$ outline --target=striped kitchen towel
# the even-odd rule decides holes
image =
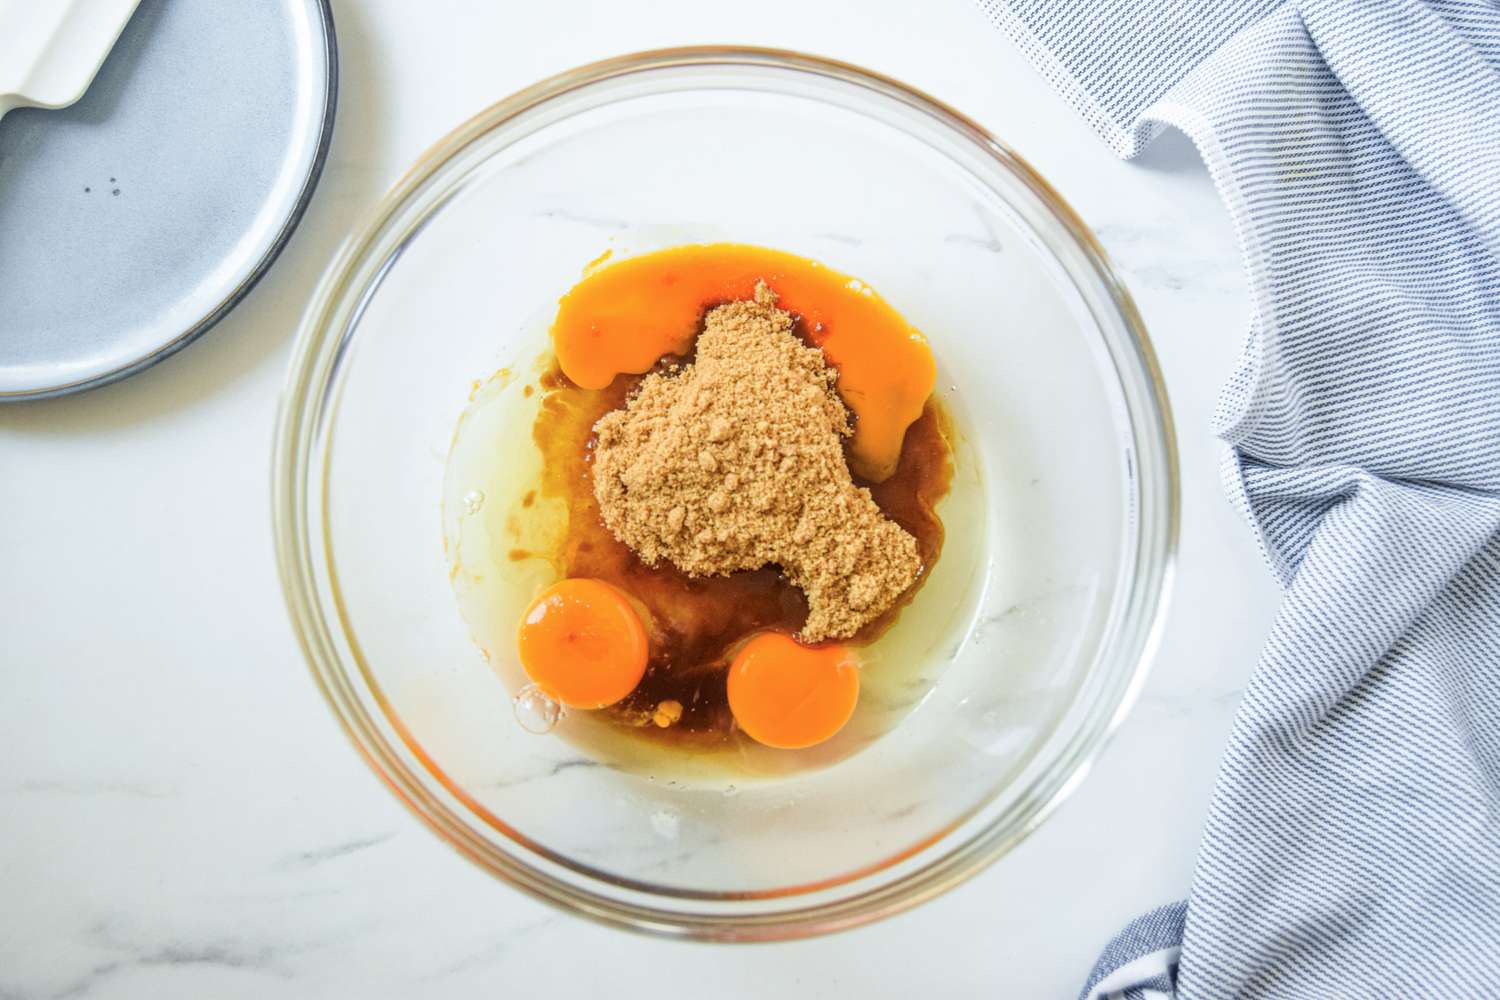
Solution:
[[[1198,146],[1231,213],[1242,245],[1253,302],[1247,346],[1222,395],[1215,428],[1227,443],[1225,484],[1258,533],[1286,594],[1225,750],[1187,901],[1144,915],[1110,944],[1084,989],[1083,997],[1500,997],[1500,0],[979,0],[1120,155],[1131,156],[1167,125],[1183,129]]]

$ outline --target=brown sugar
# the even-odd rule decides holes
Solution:
[[[664,559],[692,576],[716,576],[776,564],[806,595],[809,611],[799,637],[808,642],[847,638],[888,609],[917,578],[922,568],[915,538],[882,514],[868,490],[854,485],[843,453],[842,440],[851,434],[848,412],[833,389],[837,376],[818,349],[805,346],[794,333],[792,315],[775,307],[775,295],[761,283],[753,300],[730,303],[708,312],[692,365],[647,377],[624,407],[607,414],[595,424],[594,490],[605,526],[649,566]]]

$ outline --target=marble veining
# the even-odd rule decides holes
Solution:
[[[943,237],[944,242],[964,246],[973,247],[988,253],[998,254],[1006,251],[1001,232],[996,226],[991,215],[992,209],[976,202],[971,205],[971,211],[978,225],[981,233],[950,233]]]
[[[114,795],[145,799],[162,799],[176,794],[176,789],[169,785],[146,781],[88,780],[39,780],[33,779],[3,787],[6,794],[17,795],[103,796]]]
[[[314,849],[299,852],[283,859],[275,866],[283,870],[300,870],[309,868],[387,843],[397,835],[393,831],[371,836],[357,837]]]
[[[1162,226],[1134,223],[1112,222],[1095,227],[1095,234],[1114,260],[1141,286],[1157,291],[1200,294],[1220,294],[1237,289],[1243,284],[1237,252],[1225,253],[1223,247],[1204,248],[1195,246],[1180,234]]]
[[[293,974],[282,962],[290,952],[286,949],[265,945],[250,945],[234,940],[179,942],[160,944],[143,944],[114,937],[101,922],[91,928],[86,936],[94,950],[112,954],[112,958],[94,962],[59,986],[36,993],[0,989],[0,998],[15,997],[19,1000],[36,996],[52,1000],[69,1000],[92,995],[109,985],[110,980],[128,971],[195,966],[207,966],[259,974],[285,980]]]
[[[630,227],[626,221],[618,218],[557,207],[544,210],[537,213],[539,217],[555,221],[575,224],[588,227],[609,230],[624,230]]]
[[[486,967],[510,954],[530,937],[557,925],[561,917],[548,916],[525,922],[506,931],[501,937],[478,949],[465,954],[417,977],[418,983],[429,983],[445,979],[473,969]]]
[[[576,757],[553,761],[541,761],[542,767],[515,774],[508,774],[502,778],[483,783],[479,786],[496,790],[512,790],[528,784],[553,778],[568,772],[581,771],[604,766],[601,762],[590,758]]]
[[[999,253],[1004,252],[1004,246],[995,235],[981,236],[965,233],[949,233],[942,238],[945,243],[956,244],[974,247],[992,253]]]

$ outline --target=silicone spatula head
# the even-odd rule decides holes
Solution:
[[[32,106],[55,109],[71,105],[84,94],[140,0],[0,0],[0,117],[14,108]]]

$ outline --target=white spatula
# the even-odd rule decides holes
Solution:
[[[0,0],[0,117],[18,107],[32,106],[55,109],[69,106],[83,95],[140,0]]]

